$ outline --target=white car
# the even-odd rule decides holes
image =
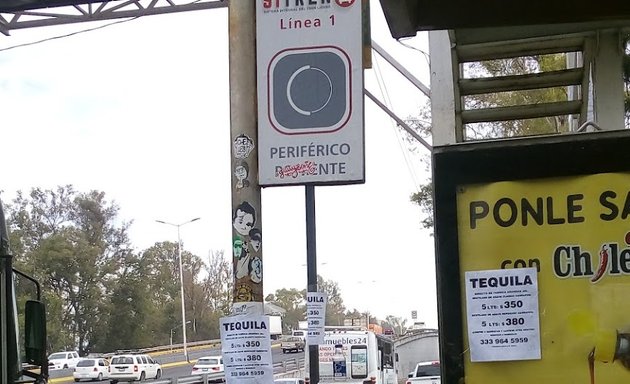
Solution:
[[[222,356],[206,356],[204,357],[200,357],[195,364],[192,369],[191,375],[207,374],[224,373],[224,367],[223,360]],[[224,381],[223,377],[218,381]]]
[[[102,358],[84,358],[79,361],[74,369],[73,374],[74,381],[77,382],[83,379],[93,380],[100,381],[109,377],[109,373],[108,371],[109,365],[108,361]]]
[[[302,378],[278,378],[274,380],[274,384],[305,384],[305,380]]]
[[[441,384],[440,361],[425,361],[417,364],[415,370],[409,373],[408,378],[405,384]]]
[[[66,351],[64,352],[57,352],[52,354],[48,357],[49,365],[49,369],[53,370],[58,369],[67,369],[74,368],[80,359],[78,353],[74,351]]]
[[[118,383],[120,381],[142,381],[146,379],[159,379],[162,375],[162,367],[148,355],[143,355],[125,354],[123,355],[115,355],[111,357],[109,368],[109,377],[112,384]]]

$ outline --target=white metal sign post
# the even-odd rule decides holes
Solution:
[[[257,0],[257,74],[258,96],[259,179],[260,185],[341,184],[364,182],[364,140],[361,0]]]

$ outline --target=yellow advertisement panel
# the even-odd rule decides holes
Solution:
[[[464,369],[466,384],[530,384],[534,383],[611,384],[630,382],[630,173],[604,173],[592,175],[519,181],[512,181],[460,186],[457,191],[457,216],[462,296],[466,293],[466,272],[533,267],[537,272],[538,307],[541,358],[525,360],[471,362],[468,335],[468,318],[465,299],[462,304],[464,345]]]

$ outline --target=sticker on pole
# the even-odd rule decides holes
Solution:
[[[307,343],[310,345],[317,345],[324,344],[324,340],[325,322],[327,298],[326,293],[320,292],[307,292],[307,318],[308,324]]]
[[[507,269],[465,272],[468,334],[472,362],[506,361],[515,360],[533,360],[541,358],[539,320],[537,270],[533,268]]]
[[[273,363],[272,358],[268,316],[233,316],[220,318],[221,348],[224,363],[225,379],[228,384],[244,383],[273,384]]]

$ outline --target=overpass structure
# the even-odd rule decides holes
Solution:
[[[624,61],[625,44],[630,26],[630,7],[621,1],[609,0],[595,5],[587,1],[572,2],[570,6],[557,0],[513,3],[509,6],[500,6],[490,1],[471,2],[451,0],[444,3],[422,0],[408,0],[401,3],[394,0],[380,0],[394,38],[413,36],[419,31],[429,31],[431,66],[431,101],[433,146],[448,145],[481,139],[475,133],[476,127],[489,123],[540,118],[555,118],[569,121],[568,133],[598,130],[624,129]],[[566,69],[506,76],[477,76],[469,68],[474,63],[529,57],[540,57],[554,54],[566,54]],[[567,94],[566,98],[523,105],[505,105],[481,106],[471,100],[470,96],[506,92],[528,92],[554,88],[562,89]]]
[[[619,382],[628,374],[621,364],[626,353],[618,347],[625,336],[616,333],[630,325],[622,315],[623,302],[613,299],[600,306],[610,289],[630,292],[630,277],[609,264],[606,244],[615,244],[622,235],[630,240],[627,228],[630,215],[607,215],[607,196],[619,196],[625,213],[630,212],[630,166],[628,125],[630,70],[629,61],[630,4],[617,0],[563,2],[559,0],[512,2],[445,0],[381,0],[393,38],[413,36],[419,31],[428,31],[430,48],[433,191],[442,384],[470,382],[526,384],[581,381],[585,378],[608,384]],[[532,281],[532,290],[510,287],[475,286],[476,278],[507,279],[528,276]],[[545,59],[557,60],[562,65],[542,66]],[[575,244],[576,254],[565,253],[566,244]],[[527,123],[528,130],[518,130],[519,124]],[[538,97],[510,97],[520,93]],[[568,323],[581,328],[566,330]],[[572,303],[566,297],[581,297]],[[564,200],[563,207],[552,212]],[[528,299],[511,301],[513,297]]]
[[[12,30],[87,22],[119,19],[136,18],[144,16],[210,9],[214,9],[227,7],[228,2],[224,0],[201,0],[197,1],[179,0],[124,0],[120,1],[66,0],[7,0],[0,2],[0,33],[8,37]]]
[[[579,133],[584,131],[624,129],[624,124],[623,37],[626,32],[622,24],[612,24],[603,29],[601,25],[585,23],[548,27],[510,27],[469,30],[435,31],[429,32],[432,63],[431,68],[433,131],[434,145],[448,145],[477,139],[471,126],[502,121],[542,118],[561,119],[569,122],[567,133]],[[567,61],[566,69],[502,76],[474,77],[465,71],[466,65],[476,62],[511,59],[522,57],[538,57],[551,54],[564,54]],[[561,100],[541,101],[526,105],[508,105],[476,108],[467,98],[472,95],[507,92],[518,92],[549,89],[560,88],[566,90],[567,97]],[[559,132],[548,131],[544,133],[554,134]]]

